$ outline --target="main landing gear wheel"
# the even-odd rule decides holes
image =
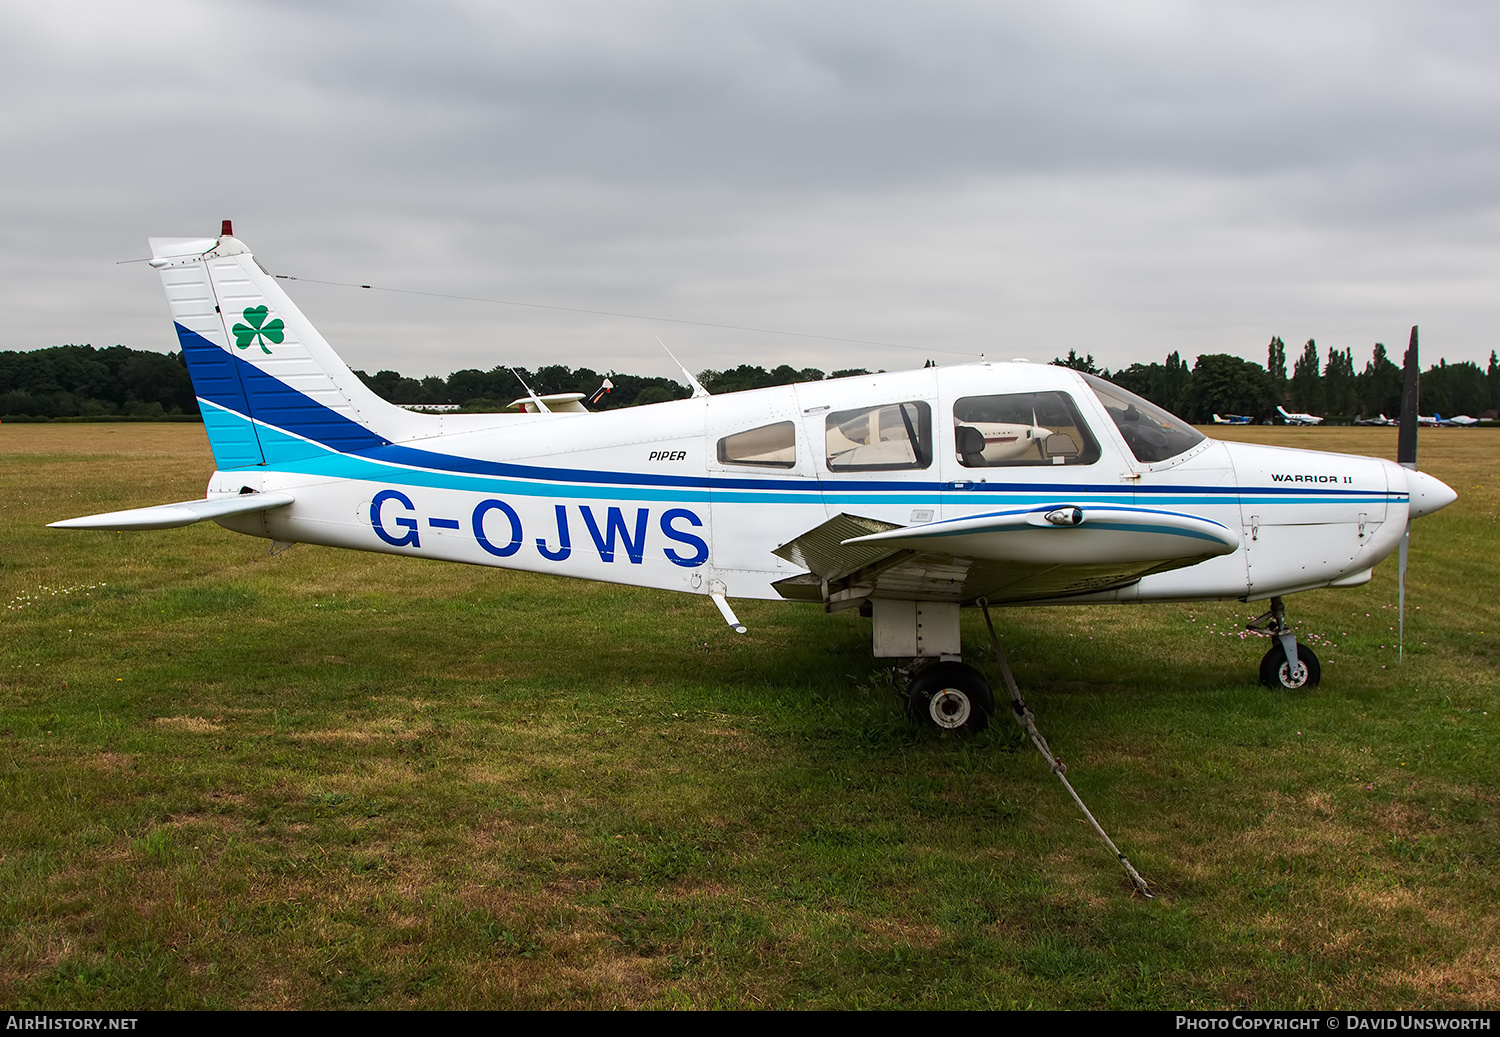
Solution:
[[[978,671],[962,663],[942,662],[927,666],[912,677],[908,685],[907,714],[914,722],[959,735],[968,735],[984,730],[994,709],[994,698],[988,683]]]
[[[1299,666],[1294,670],[1288,662],[1286,652],[1280,643],[1275,644],[1262,659],[1259,673],[1261,682],[1272,689],[1298,690],[1317,686],[1321,677],[1319,660],[1310,648],[1299,642],[1296,647]]]

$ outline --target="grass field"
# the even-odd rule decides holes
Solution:
[[[1241,631],[1260,604],[1006,610],[996,615],[1023,690],[1085,800],[1160,895],[1143,901],[1003,714],[982,737],[956,742],[908,726],[887,670],[870,658],[868,620],[773,603],[736,603],[750,635],[734,637],[704,599],[303,546],[268,558],[265,544],[207,524],[150,534],[66,533],[42,528],[56,518],[198,497],[212,467],[201,427],[178,425],[0,426],[0,600],[5,601],[0,696],[0,1002],[11,1008],[717,1008],[1083,1008],[1500,1007],[1500,760],[1494,731],[1500,711],[1500,435],[1488,431],[1424,430],[1421,466],[1454,486],[1460,501],[1414,528],[1405,663],[1396,662],[1394,561],[1364,587],[1291,598],[1290,616],[1323,658],[1323,685],[1302,695],[1269,691],[1253,682],[1266,642]],[[1219,436],[1392,456],[1394,429],[1234,429]],[[981,620],[965,619],[968,657],[989,669]]]

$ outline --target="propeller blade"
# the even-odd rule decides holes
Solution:
[[[1403,364],[1403,388],[1398,439],[1397,461],[1402,466],[1414,472],[1417,468],[1417,442],[1419,393],[1418,326],[1413,326]],[[1405,584],[1411,527],[1410,516],[1399,547],[1398,562],[1398,658],[1404,659],[1404,610]]]
[[[1419,394],[1418,328],[1413,326],[1403,365],[1404,371],[1397,456],[1398,463],[1407,468],[1415,470],[1417,466],[1417,437]]]

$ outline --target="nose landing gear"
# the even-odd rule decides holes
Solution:
[[[1284,603],[1281,597],[1272,597],[1268,611],[1247,625],[1247,629],[1264,630],[1280,642],[1268,651],[1261,661],[1259,672],[1260,681],[1268,687],[1286,690],[1298,690],[1317,686],[1321,676],[1320,663],[1312,649],[1296,640],[1286,622]]]

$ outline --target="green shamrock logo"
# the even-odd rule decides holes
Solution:
[[[237,349],[247,349],[253,343],[258,343],[265,354],[272,352],[264,341],[268,339],[273,343],[280,344],[284,341],[284,322],[278,318],[264,324],[269,311],[266,305],[245,308],[242,314],[245,323],[236,323],[232,329],[235,336]]]

